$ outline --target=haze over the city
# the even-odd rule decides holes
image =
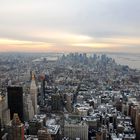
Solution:
[[[5,0],[1,1],[0,8],[0,51],[3,52],[72,52],[76,51],[87,52],[95,51],[108,52],[127,52],[140,53],[140,0],[38,0],[26,0],[22,1],[14,0]]]

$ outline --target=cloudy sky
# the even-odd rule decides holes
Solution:
[[[85,52],[99,51],[106,52],[140,52],[140,0],[0,0],[0,51],[19,51],[32,52],[30,51],[39,52],[72,52],[76,51]]]

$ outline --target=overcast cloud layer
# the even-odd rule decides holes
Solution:
[[[25,1],[17,0],[0,0],[0,45],[1,51],[32,51],[33,48],[35,52],[36,51],[80,51],[117,51],[140,52],[140,0],[23,0]]]

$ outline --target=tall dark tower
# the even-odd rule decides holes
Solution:
[[[45,75],[41,75],[40,77],[41,83],[41,105],[44,106],[45,102]]]
[[[18,113],[19,117],[23,123],[24,119],[23,112],[23,91],[22,87],[15,86],[11,86],[7,88],[8,94],[8,106],[10,110],[10,118],[13,119],[13,117],[14,113]]]

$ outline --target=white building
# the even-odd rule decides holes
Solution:
[[[34,113],[37,114],[37,87],[35,81],[35,77],[33,73],[32,74],[32,79],[30,87],[30,93],[33,106],[34,110]]]
[[[24,97],[24,117],[26,121],[31,120],[32,120],[35,114],[34,115],[34,110],[31,98],[31,95],[29,94],[25,94]]]
[[[88,140],[88,125],[84,122],[80,121],[82,122],[78,122],[74,120],[70,121],[65,122],[64,129],[64,136],[66,137],[70,137],[68,138],[73,139],[80,138],[80,140]]]

